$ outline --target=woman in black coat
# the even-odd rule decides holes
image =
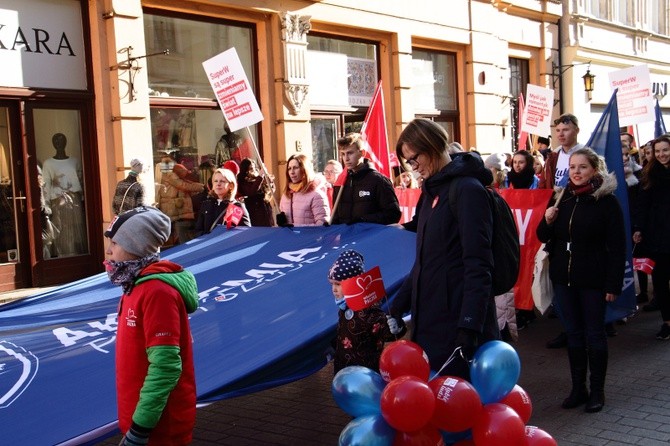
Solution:
[[[616,177],[607,173],[604,160],[588,147],[571,153],[569,165],[569,182],[564,191],[559,191],[550,201],[544,217],[537,229],[538,239],[547,244],[550,260],[550,275],[554,288],[554,304],[568,336],[568,352],[572,382],[572,391],[562,404],[563,408],[574,408],[586,403],[585,412],[599,412],[604,404],[604,386],[608,357],[607,338],[605,328],[606,303],[615,300],[622,290],[625,265],[625,237],[623,213],[614,192],[616,188]],[[586,388],[587,368],[590,369],[590,394]]]
[[[652,278],[655,299],[660,309],[663,322],[660,330],[655,337],[660,340],[670,340],[670,189],[670,136],[666,134],[659,137],[652,142],[654,156],[643,169],[635,216],[633,241],[641,244],[655,262]]]
[[[491,203],[485,186],[492,182],[492,175],[476,153],[462,153],[452,159],[448,153],[448,136],[442,127],[427,119],[414,119],[401,133],[396,148],[397,156],[411,166],[423,179],[422,192],[413,221],[405,227],[416,232],[416,259],[411,272],[391,305],[391,313],[395,318],[411,310],[413,327],[412,340],[420,345],[427,354],[432,370],[439,371],[458,346],[469,360],[479,344],[499,337],[492,286],[493,257],[491,244],[493,227]],[[469,366],[458,353],[455,359],[440,373],[469,379]],[[455,216],[449,201],[449,191],[454,179],[458,177],[455,211]]]
[[[208,199],[203,202],[199,211],[195,227],[196,235],[198,236],[209,233],[216,225],[222,224],[233,226],[251,226],[249,215],[244,204],[238,201],[234,198],[236,193],[237,187],[236,177],[234,173],[227,169],[220,168],[215,170],[212,176],[212,190]],[[233,213],[227,213],[229,206],[238,206],[241,210],[241,216],[225,218]]]

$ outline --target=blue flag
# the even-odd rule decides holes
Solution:
[[[663,118],[658,99],[656,99],[655,110],[655,119],[654,134],[654,138],[657,138],[662,135],[666,133],[666,129]]]
[[[617,98],[617,89],[613,94],[589,140],[586,145],[605,158],[608,170],[616,175],[617,185],[615,195],[619,201],[623,212],[625,233],[631,235],[631,227],[627,189],[625,178],[620,137]],[[610,322],[624,318],[636,310],[634,275],[632,267],[632,240],[630,236],[626,236],[626,262],[622,294],[615,301],[608,304],[606,320]]]

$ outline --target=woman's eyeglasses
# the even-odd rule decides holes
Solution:
[[[412,169],[416,169],[418,166],[418,162],[417,160],[420,155],[420,153],[418,153],[413,156],[407,159],[406,158],[406,163],[409,164]]]

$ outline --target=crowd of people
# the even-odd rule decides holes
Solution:
[[[637,149],[630,133],[620,134],[625,178],[617,178],[597,153],[577,141],[580,123],[573,114],[563,114],[554,121],[558,149],[551,151],[549,138],[539,138],[535,149],[482,157],[477,150],[464,151],[436,122],[419,118],[410,122],[399,136],[395,150],[401,169],[393,182],[373,168],[360,135],[351,133],[337,141],[339,160],[328,161],[322,174],[316,174],[309,158],[303,154],[291,155],[285,165],[285,185],[276,204],[274,178],[253,159],[245,159],[238,165],[213,166],[207,183],[198,182],[178,163],[164,176],[165,188],[158,193],[157,207],[140,207],[124,212],[126,205],[143,206],[141,189],[129,194],[141,170],[141,161],[133,160],[133,172],[119,184],[113,210],[120,214],[105,234],[110,240],[106,265],[111,281],[122,287],[125,297],[121,311],[151,304],[151,294],[160,291],[172,295],[169,323],[173,338],[139,341],[120,331],[118,346],[131,363],[142,368],[144,384],[129,376],[123,363],[118,372],[134,386],[119,389],[121,426],[125,444],[140,444],[148,438],[163,435],[163,425],[171,422],[172,404],[194,406],[191,351],[183,346],[188,334],[187,313],[194,310],[193,279],[176,264],[160,261],[158,250],[176,229],[179,243],[210,232],[218,225],[287,227],[366,223],[390,225],[416,233],[416,261],[386,313],[377,304],[354,311],[347,307],[341,282],[364,273],[362,252],[343,250],[327,274],[339,316],[335,347],[335,372],[354,364],[376,369],[384,343],[406,334],[426,351],[432,371],[469,379],[469,362],[480,344],[501,337],[493,294],[494,258],[493,253],[494,213],[488,189],[550,189],[554,191],[535,233],[549,254],[549,275],[554,289],[552,309],[563,325],[562,341],[567,347],[572,389],[561,405],[566,409],[584,406],[586,412],[599,412],[604,406],[610,330],[605,322],[606,306],[622,293],[626,256],[626,238],[632,238],[635,257],[649,257],[655,264],[651,278],[654,295],[652,299],[647,274],[637,270],[638,303],[647,311],[661,310],[662,325],[656,339],[670,340],[670,141],[670,134],[663,135]],[[413,218],[400,226],[401,212],[395,189],[422,188]],[[621,203],[615,195],[617,180],[626,182],[632,234],[626,234]],[[161,404],[153,404],[156,380],[170,379],[170,392],[179,392],[178,404],[161,392]],[[180,422],[182,438],[188,439],[194,418],[190,413]],[[532,309],[516,313],[520,329],[536,317]],[[403,316],[411,314],[411,327],[404,327]],[[150,313],[146,321],[163,330]],[[170,372],[175,365],[186,366],[181,373]],[[181,276],[179,284],[167,278]]]

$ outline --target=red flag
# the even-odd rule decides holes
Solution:
[[[388,141],[382,89],[382,81],[380,80],[378,84],[371,103],[366,115],[361,131],[363,140],[367,142],[368,149],[367,156],[375,166],[378,171],[384,175],[390,178],[391,174],[389,163]]]
[[[343,186],[345,183],[348,175],[347,170],[348,169],[344,169],[338,176],[334,184],[334,186]]]
[[[385,289],[381,275],[380,268],[377,266],[362,274],[341,282],[342,290],[348,307],[355,311],[359,311],[372,305],[382,299],[386,294]]]
[[[526,150],[526,146],[528,137],[528,133],[521,130],[522,126],[522,121],[524,113],[525,105],[525,101],[521,92],[518,99],[518,125],[519,135],[518,150]]]

